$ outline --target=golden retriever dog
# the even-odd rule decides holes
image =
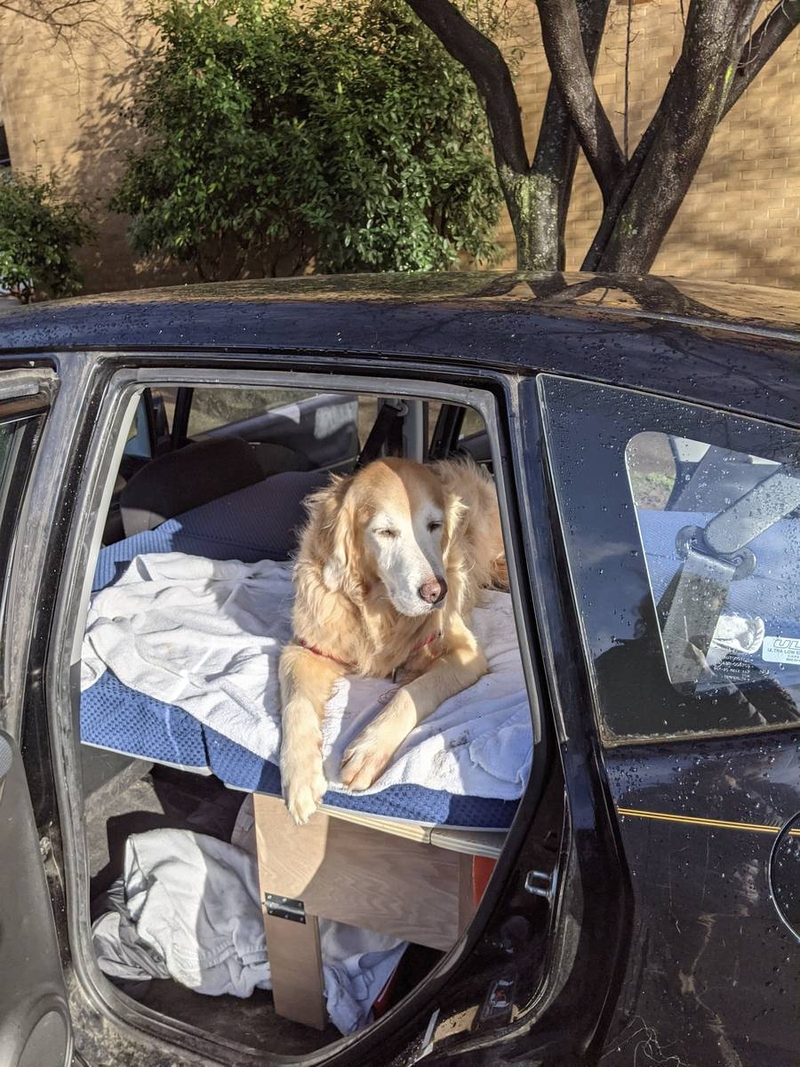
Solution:
[[[496,492],[491,479],[472,463],[446,461],[430,465],[389,458],[377,460],[350,476],[338,477],[308,500],[309,521],[304,530],[294,568],[296,595],[293,617],[294,637],[281,654],[282,742],[280,759],[284,798],[293,820],[302,825],[314,813],[328,785],[323,772],[321,722],[334,682],[346,673],[383,678],[402,674],[403,683],[387,705],[345,751],[341,772],[342,783],[355,790],[365,790],[379,777],[411,730],[448,698],[475,683],[489,668],[468,623],[482,587],[507,587],[508,580]]]

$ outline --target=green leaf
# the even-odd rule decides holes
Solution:
[[[43,180],[38,172],[29,176],[5,171],[0,178],[0,284],[26,303],[33,294],[36,298],[68,295],[80,289],[80,275],[73,251],[94,235],[86,205],[62,198],[55,174]]]

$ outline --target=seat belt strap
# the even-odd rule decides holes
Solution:
[[[696,683],[702,671],[702,659],[707,655],[737,567],[726,561],[698,551],[690,547],[680,568],[660,606],[669,601],[669,592],[674,590],[662,628],[662,639],[671,681],[676,684]]]
[[[780,469],[754,487],[725,510],[709,521],[704,531],[704,541],[710,551],[716,554],[732,555],[737,553],[754,539],[800,505],[800,478]]]
[[[356,464],[356,469],[363,467],[385,453],[394,457],[402,454],[402,441],[403,421],[408,409],[404,401],[390,399],[382,402],[375,421],[362,449]]]

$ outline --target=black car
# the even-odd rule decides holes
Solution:
[[[800,1060],[800,301],[792,292],[650,278],[465,273],[236,283],[84,298],[9,311],[1,317],[0,430],[3,691],[0,722],[0,1059],[1,1067],[186,1067],[202,1064],[659,1064],[677,1067],[790,1067]],[[166,977],[142,981],[104,975],[91,931],[120,873],[129,836],[169,827],[227,841],[245,796],[267,804],[279,789],[267,764],[240,762],[165,700],[145,699],[107,670],[102,697],[81,682],[82,641],[92,589],[111,588],[137,553],[176,551],[214,559],[289,560],[308,491],[386,452],[423,460],[467,456],[492,471],[500,502],[534,756],[516,797],[502,796],[479,817],[462,796],[424,794],[428,819],[402,791],[388,830],[376,807],[325,795],[326,843],[302,892],[287,891],[305,849],[293,853],[286,881],[262,899],[276,976],[275,993],[207,997]],[[318,948],[317,915],[339,918],[363,889],[363,926],[385,910],[388,931],[419,929],[366,1025],[343,1037],[313,1010],[301,939]],[[313,901],[338,889],[344,911],[331,915]],[[342,861],[347,826],[365,846]]]

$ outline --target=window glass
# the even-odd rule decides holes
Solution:
[[[796,431],[645,394],[548,377],[540,384],[550,460],[569,566],[602,731],[605,741],[752,731],[800,722],[800,435]]]
[[[150,434],[148,424],[146,404],[141,398],[134,414],[134,418],[130,427],[124,452],[126,456],[134,456],[142,458],[150,458],[151,454]]]
[[[486,435],[486,427],[480,412],[473,408],[467,407],[463,409],[463,416],[457,442],[455,447],[462,447],[469,444],[469,439],[479,434]],[[433,443],[437,428],[437,422],[443,407],[454,410],[453,405],[447,405],[437,401],[429,401],[428,406],[428,448]],[[489,448],[487,436],[486,451],[488,455]]]
[[[336,394],[316,394],[308,390],[273,387],[259,389],[236,387],[224,388],[194,388],[192,397],[187,435],[190,439],[227,428],[249,440],[270,439],[280,432],[274,418],[259,423],[259,418],[273,412],[276,417],[284,414],[295,422],[302,421],[304,413],[314,408],[321,411],[338,409],[340,415],[344,416],[343,400],[352,402],[356,430],[360,444],[364,443],[375,420],[377,405],[377,397]],[[325,404],[324,398],[339,400],[338,404]]]
[[[174,415],[176,388],[147,389],[138,404],[128,436],[124,452],[126,456],[141,459],[152,459],[152,440],[157,446],[169,437],[170,429]]]
[[[190,438],[220,427],[238,423],[264,414],[272,409],[297,402],[310,396],[307,390],[271,388],[265,389],[232,388],[196,388],[193,393],[187,433]]]
[[[464,420],[462,424],[461,437],[465,438],[485,431],[485,426],[481,414],[476,410],[472,408],[467,408],[465,412]]]
[[[0,421],[0,598],[4,606],[6,584],[17,527],[19,513],[24,497],[24,493],[44,418],[44,412],[29,416]],[[0,648],[0,660],[5,650]]]
[[[634,436],[626,448],[627,465],[653,600],[656,606],[667,671],[674,686],[691,693],[733,685],[743,688],[771,683],[792,688],[800,685],[800,480],[774,461],[680,437],[654,433]],[[667,455],[674,457],[674,472],[670,480],[663,472]]]

